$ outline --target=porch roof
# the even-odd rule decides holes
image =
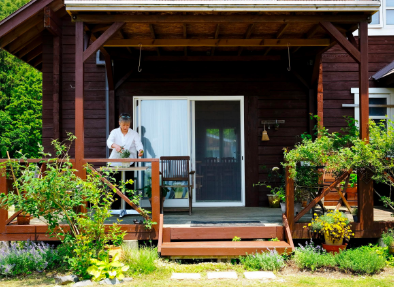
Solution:
[[[238,11],[251,12],[255,11],[265,12],[301,11],[307,11],[311,12],[322,11],[359,11],[376,13],[380,6],[380,1],[371,0],[367,1],[347,0],[337,1],[323,0],[319,1],[311,0],[298,1],[280,0],[268,0],[263,1],[259,0],[65,0],[65,4],[70,11],[156,11]]]

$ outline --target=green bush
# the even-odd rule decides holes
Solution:
[[[297,267],[301,269],[308,269],[314,271],[319,268],[324,267],[334,267],[336,263],[334,257],[331,253],[327,253],[319,246],[314,246],[312,242],[306,242],[306,246],[298,245],[301,247],[296,248],[293,258]]]
[[[132,275],[135,274],[149,274],[153,272],[157,269],[156,262],[159,258],[157,248],[143,247],[144,248],[134,249],[124,247],[123,250],[124,253],[121,261],[130,267],[128,273]]]
[[[281,268],[285,266],[284,258],[275,250],[270,250],[270,252],[257,253],[240,257],[240,263],[248,270],[254,270],[273,271],[277,271],[281,269]]]
[[[380,255],[372,248],[368,246],[364,246],[356,249],[351,249],[341,252],[335,256],[335,260],[340,270],[354,272],[360,274],[373,274],[383,269],[386,265],[386,259],[384,256]]]

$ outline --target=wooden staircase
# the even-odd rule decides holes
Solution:
[[[160,223],[160,229],[158,249],[162,256],[174,258],[236,258],[243,255],[259,252],[268,252],[274,249],[280,254],[285,253],[290,253],[295,250],[286,219],[285,226],[261,226],[229,227],[169,227],[163,228]],[[264,241],[255,239],[270,239],[277,238],[281,241]],[[231,241],[235,236],[240,237],[242,241],[236,242]]]

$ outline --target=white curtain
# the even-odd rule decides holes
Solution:
[[[188,156],[188,123],[187,100],[141,100],[141,132],[142,142],[144,146],[145,153],[144,157],[149,158],[158,158],[161,156]]]

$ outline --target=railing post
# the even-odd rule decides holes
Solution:
[[[152,225],[155,231],[157,239],[159,234],[160,218],[160,207],[161,203],[160,192],[160,184],[159,165],[159,161],[152,161],[152,203],[151,201],[152,207],[152,221],[157,223],[156,225]]]
[[[289,226],[291,233],[293,233],[294,229],[294,181],[293,179],[289,177],[290,173],[289,171],[289,167],[286,167],[286,172],[285,176],[286,184],[286,216]]]
[[[6,169],[5,167],[1,167],[0,170],[0,193],[2,193],[7,194],[8,192],[6,176]],[[8,210],[6,209],[0,209],[0,234],[6,233],[5,232],[6,224],[6,222],[8,218]]]

